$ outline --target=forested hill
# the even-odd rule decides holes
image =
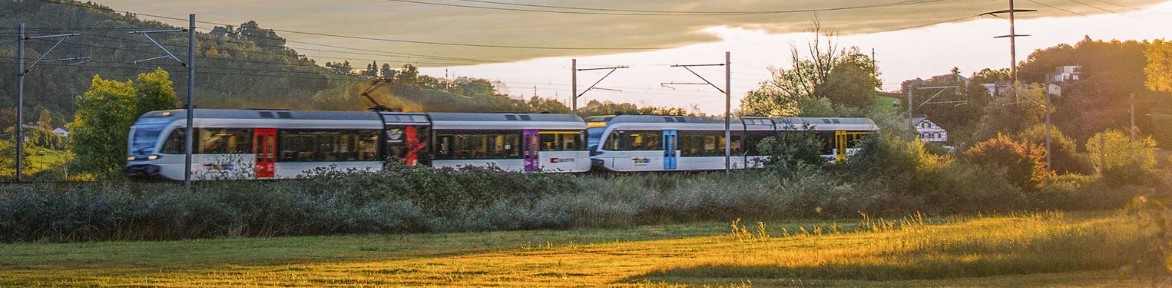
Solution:
[[[362,72],[337,65],[321,66],[285,45],[285,39],[251,20],[237,26],[196,23],[196,106],[203,108],[280,108],[334,110],[362,110],[372,106],[360,93],[367,92],[384,105],[407,110],[448,111],[527,111],[533,109],[526,103],[497,94],[485,79],[468,79],[450,82],[418,74],[413,67],[390,69],[386,66],[373,76],[354,74]],[[73,117],[75,97],[87,90],[94,76],[122,81],[133,79],[137,74],[162,68],[169,72],[180,100],[187,96],[187,70],[176,61],[168,58],[134,62],[167,54],[142,34],[129,34],[135,30],[181,29],[88,2],[84,3],[68,0],[0,1],[0,69],[7,75],[0,78],[0,114],[9,115],[16,105],[16,79],[9,71],[15,71],[17,26],[24,22],[27,37],[78,32],[82,35],[68,37],[27,74],[24,82],[26,121],[46,109],[63,124]],[[181,60],[186,61],[188,35],[183,32],[149,34]],[[30,39],[25,42],[26,67],[52,47],[57,39]],[[379,74],[402,74],[389,77],[395,81],[371,88],[372,79]],[[88,56],[88,61],[47,61],[47,60]]]

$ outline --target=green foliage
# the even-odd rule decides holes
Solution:
[[[965,158],[980,165],[988,165],[1004,169],[1008,180],[1019,188],[1030,191],[1037,191],[1042,183],[1053,176],[1053,172],[1046,169],[1044,161],[1045,153],[1044,147],[1035,143],[1015,141],[1002,133],[995,138],[978,143],[964,152]]]
[[[605,115],[664,115],[687,116],[702,116],[698,107],[694,106],[689,108],[677,107],[638,107],[637,105],[629,103],[615,103],[608,101],[601,102],[596,100],[590,100],[583,106],[579,106],[578,114],[584,117],[588,116]]]
[[[948,154],[933,154],[922,141],[905,142],[897,136],[885,133],[863,140],[860,151],[848,158],[844,171],[849,179],[863,190],[871,193],[868,198],[872,198],[875,203],[860,211],[887,215],[920,211],[931,214],[944,213],[954,213],[1016,209],[1029,206],[1019,188],[1007,184],[1004,174],[1000,170],[955,160]]]
[[[1129,113],[1131,94],[1135,96],[1135,122],[1144,136],[1167,137],[1168,133],[1158,133],[1167,122],[1156,122],[1159,118],[1170,114],[1165,107],[1172,107],[1172,100],[1167,91],[1162,91],[1149,86],[1160,82],[1152,82],[1151,76],[1158,76],[1162,74],[1151,74],[1151,69],[1158,69],[1163,45],[1161,41],[1147,42],[1113,40],[1109,41],[1093,40],[1088,37],[1072,45],[1061,45],[1033,52],[1019,70],[1023,82],[1044,83],[1046,75],[1054,74],[1056,66],[1082,66],[1079,81],[1062,82],[1062,96],[1052,98],[1054,109],[1053,122],[1073,139],[1086,139],[1099,132],[1110,129],[1128,131],[1131,126]]]
[[[741,103],[741,109],[747,115],[773,116],[814,115],[823,112],[806,112],[805,109],[816,109],[822,107],[817,101],[823,99],[836,106],[860,109],[870,109],[877,96],[876,88],[881,84],[870,56],[861,53],[857,47],[839,50],[831,39],[827,39],[824,51],[817,37],[808,47],[811,59],[800,59],[797,47],[791,47],[793,65],[788,69],[771,70],[773,76],[770,81],[763,82],[759,88],[748,93]]]
[[[178,101],[171,81],[168,72],[162,69],[156,69],[154,72],[139,74],[133,84],[136,93],[134,106],[136,110],[131,114],[136,117],[151,111],[176,109]]]
[[[780,131],[776,135],[767,137],[758,144],[758,151],[763,155],[768,156],[763,164],[768,169],[783,175],[788,175],[794,172],[801,166],[805,165],[817,167],[822,165],[825,161],[821,156],[824,143],[813,131],[813,127],[807,124],[803,127],[795,127],[791,130]]]
[[[570,113],[570,107],[568,107],[564,104],[554,99],[541,98],[534,95],[527,103],[529,111],[538,112],[561,113]]]
[[[69,125],[70,134],[68,147],[76,157],[71,164],[74,170],[99,174],[112,174],[125,164],[125,153],[128,140],[129,129],[135,120],[135,91],[132,83],[106,80],[96,75],[92,81],[91,89],[77,99],[78,110],[73,123]]]
[[[1039,103],[1043,103],[1044,97],[1040,89],[1024,89],[1019,92],[1020,98],[1008,97],[1001,97],[997,98],[984,108],[984,112],[975,128],[972,138],[973,142],[979,142],[994,138],[1000,134],[1017,135],[1043,122],[1044,116],[1044,111]]]
[[[63,138],[49,130],[45,129],[42,127],[38,127],[31,129],[27,129],[24,131],[24,135],[28,140],[27,144],[48,149],[61,150],[65,149],[65,144]]]
[[[112,175],[124,165],[130,127],[138,116],[149,111],[169,109],[173,109],[176,99],[167,71],[159,69],[154,72],[141,74],[137,78],[137,82],[120,82],[94,77],[89,91],[77,99],[78,111],[69,127],[71,131],[68,148],[77,156],[71,164],[76,171],[94,173],[100,175]]]
[[[1154,140],[1150,137],[1132,140],[1123,132],[1116,130],[1109,130],[1104,132],[1098,133],[1087,140],[1086,147],[1091,162],[1097,172],[1101,174],[1107,183],[1118,186],[1123,185],[1144,183],[1153,178],[1153,172],[1156,162],[1154,151],[1156,144]]]
[[[1145,86],[1150,90],[1157,91],[1172,92],[1172,42],[1166,41],[1161,39],[1157,39],[1150,43],[1144,51],[1147,60],[1147,64],[1144,68],[1144,72],[1146,76]]]
[[[1051,167],[1048,168],[1059,174],[1073,173],[1082,174],[1089,174],[1093,173],[1093,169],[1085,155],[1077,152],[1077,143],[1072,138],[1065,136],[1063,132],[1057,127],[1049,127],[1051,142]],[[1032,127],[1021,133],[1018,138],[1022,139],[1022,141],[1031,145],[1038,145],[1044,148],[1046,137],[1046,128],[1045,124],[1040,124]]]

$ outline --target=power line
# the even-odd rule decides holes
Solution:
[[[1097,6],[1091,5],[1087,3],[1076,0],[1069,0],[1069,1],[1086,6],[1099,10],[1109,13],[1117,13],[1117,12],[1105,9]]]
[[[1044,6],[1050,8],[1058,10],[1077,15],[1082,16],[1086,16],[1088,15],[1084,14],[1065,9],[1055,6],[1043,3],[1038,1],[1032,0],[1026,0],[1032,3]]]
[[[938,2],[943,0],[912,0],[887,3],[827,8],[818,8],[783,10],[744,11],[682,11],[660,10],[616,9],[563,6],[531,4],[524,4],[482,0],[453,0],[461,2],[505,6],[507,7],[480,6],[474,5],[440,3],[412,0],[386,0],[386,1],[450,7],[507,11],[565,14],[597,15],[636,16],[732,16],[755,15],[786,14],[854,10],[890,7]],[[509,7],[527,7],[525,8],[507,8]]]
[[[1101,0],[1093,0],[1093,1],[1110,5],[1122,8],[1133,10],[1141,10],[1138,8],[1134,7],[1107,1]]]
[[[345,35],[330,33],[297,31],[293,30],[275,29],[268,29],[273,31],[296,34],[329,37],[348,39],[412,44],[446,46],[463,47],[492,48],[511,49],[552,50],[580,50],[584,51],[599,50],[655,50],[664,49],[664,47],[578,47],[556,46],[514,45],[508,45],[477,43],[470,43],[412,40]],[[181,18],[139,13],[128,11],[122,11],[136,16],[141,15],[149,17],[174,20],[188,20]],[[80,4],[55,2],[47,0],[36,0],[43,2],[57,4],[74,6],[103,11],[107,10]],[[218,25],[233,25],[229,24],[203,21],[196,21],[199,23]],[[916,0],[919,1],[942,1],[940,0]],[[117,12],[111,8],[110,12]]]

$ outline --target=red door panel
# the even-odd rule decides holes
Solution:
[[[254,130],[254,154],[256,155],[255,168],[255,174],[257,179],[266,179],[273,178],[275,174],[276,138],[276,129],[272,128],[258,128]]]

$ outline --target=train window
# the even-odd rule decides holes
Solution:
[[[681,152],[681,156],[720,156],[724,155],[724,135],[723,131],[679,131],[679,145]]]
[[[624,139],[621,144],[623,144],[620,150],[662,150],[662,131],[625,131]]]
[[[169,135],[165,141],[160,153],[169,154],[185,154],[185,138],[186,134],[185,128],[179,128],[173,130]]]
[[[582,143],[583,134],[579,131],[542,131],[540,134],[540,151],[566,151],[583,150]]]
[[[743,144],[743,137],[737,133],[732,133],[731,138],[730,145],[729,143],[730,149],[730,154],[735,155],[743,155],[745,152]]]
[[[436,159],[446,160],[457,159],[508,159],[521,157],[521,136],[519,131],[440,131],[436,133],[438,141]]]
[[[608,137],[603,149],[611,151],[623,150],[622,140],[624,132],[618,131],[612,131]]]
[[[373,161],[377,159],[378,130],[281,130],[278,137],[280,150],[279,161]]]
[[[196,151],[201,154],[247,154],[252,153],[252,129],[207,128],[198,128],[193,139],[198,139]]]

